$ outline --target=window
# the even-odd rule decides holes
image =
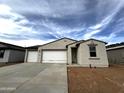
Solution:
[[[4,56],[4,54],[5,50],[0,50],[0,58],[3,58]]]
[[[89,46],[90,56],[91,57],[96,57],[96,46]]]

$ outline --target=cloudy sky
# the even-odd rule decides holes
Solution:
[[[93,38],[105,41],[109,43],[109,44],[119,42],[123,42],[124,40],[124,0],[0,0],[0,41],[6,42],[23,46],[38,45],[64,37],[66,37],[78,40],[85,39]]]

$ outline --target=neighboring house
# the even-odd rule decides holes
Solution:
[[[25,49],[22,47],[10,44],[2,42],[0,42],[0,63],[5,63],[10,62],[14,63],[12,62],[24,62],[25,53]]]
[[[108,45],[107,47],[107,51],[108,59],[110,64],[124,64],[124,43],[119,43],[121,44],[116,44]]]
[[[25,62],[38,62],[38,49],[39,45],[35,46],[27,47],[26,49],[25,58]]]
[[[86,67],[92,66],[93,67],[108,67],[108,63],[106,50],[105,45],[106,44],[105,42],[93,39],[78,41],[71,39],[67,38],[63,38],[58,40],[39,46],[38,44],[38,46],[28,47],[26,51],[25,62],[33,62],[50,63],[66,63],[70,65],[76,64],[79,65]]]

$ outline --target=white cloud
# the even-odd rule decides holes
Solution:
[[[101,36],[93,37],[93,38],[105,41],[106,42],[108,42],[108,44],[112,44],[122,42],[124,42],[123,39],[123,37],[117,37],[115,33],[112,33],[108,36]]]
[[[12,40],[2,39],[1,38],[2,42],[4,42],[16,45],[26,47],[36,45],[41,45],[47,43],[51,41],[54,41],[52,40],[47,40],[47,41],[35,39],[24,40],[20,40],[16,41],[18,40]]]
[[[69,33],[72,33],[75,32],[73,33],[77,32],[82,33],[82,35],[85,30],[86,29],[85,24],[80,27],[81,26],[77,27],[72,27],[74,28],[71,27],[59,25],[56,23],[46,19],[47,20],[42,20],[42,23],[41,24],[46,27],[52,30],[49,31],[49,33],[57,38],[66,37],[71,37],[71,34]],[[79,39],[83,37],[78,37],[78,38],[75,39]],[[78,36],[75,34],[75,36],[73,38]]]
[[[91,26],[87,29],[86,34],[82,37],[85,39],[93,38],[92,37],[92,36],[100,32],[106,28],[112,20],[113,16],[114,18],[113,14],[111,15],[110,15],[105,18],[99,23],[95,25]]]
[[[0,18],[0,33],[9,34],[20,34],[26,32],[24,33],[28,33],[33,30],[32,29],[32,28],[29,27],[29,28],[16,23],[16,22],[13,21],[15,20],[8,19]],[[23,21],[19,22],[19,23],[23,23],[21,22]]]
[[[88,28],[90,29],[95,29],[93,30],[98,29],[99,29],[103,26],[100,24],[95,25]]]
[[[35,14],[36,13],[43,16],[52,17],[50,16],[55,17],[61,17],[71,15],[85,14],[88,11],[85,11],[86,7],[86,2],[87,4],[86,0],[70,0],[72,1],[66,0],[12,0],[14,1],[8,0],[2,0],[3,2],[8,4],[16,10],[17,12],[22,13],[31,13]],[[27,2],[29,3],[26,3]],[[29,7],[30,6],[32,7]]]
[[[14,20],[20,19],[24,19],[24,16],[20,15],[21,14],[15,13],[12,9],[12,8],[7,5],[3,4],[0,4],[0,16],[3,17],[8,18]]]
[[[112,39],[116,37],[116,34],[114,33],[112,33],[108,36],[99,36],[95,37],[94,35],[93,39],[94,38],[105,41],[110,42],[111,42]]]
[[[69,15],[74,15],[85,14],[89,12],[89,10],[87,10],[87,7],[91,7],[86,5],[91,2],[92,3],[91,1],[87,0],[70,0],[72,1],[68,0],[12,0],[14,1],[8,0],[1,0],[1,2],[6,3],[15,9],[17,12],[22,13],[31,13],[35,14],[36,13],[43,16],[52,17],[61,17]],[[124,0],[103,0],[105,1],[101,0],[95,0],[93,1],[97,4],[95,5],[97,12],[98,10],[97,14],[100,19],[104,19],[102,18],[106,16],[106,14],[112,13],[115,7],[119,5],[120,7],[124,6]],[[92,7],[90,12],[94,12],[91,10],[93,9]],[[30,6],[32,7],[29,7]]]
[[[101,0],[97,0],[97,4],[96,7],[97,11],[100,11],[98,12],[97,13],[98,17],[97,15],[98,19],[103,19],[103,17],[108,16],[106,15],[111,14],[116,11],[117,13],[119,9],[120,10],[123,6],[124,8],[124,0],[103,0],[105,1]]]
[[[77,40],[77,35],[75,35],[71,36],[69,33],[77,32],[81,32],[83,34],[78,38],[82,38],[87,39],[92,37],[96,34],[102,31],[107,27],[109,26],[109,25],[113,20],[115,16],[122,7],[124,7],[124,0],[94,0],[97,2],[94,6],[93,8],[89,8],[89,0],[70,0],[72,1],[64,0],[20,0],[0,0],[1,3],[1,1],[6,4],[0,4],[0,29],[1,29],[0,33],[13,34],[17,35],[22,34],[28,35],[31,37],[27,39],[34,38],[30,35],[35,34],[39,34],[38,31],[43,31],[42,33],[44,34],[45,27],[49,29],[50,30],[46,30],[49,34],[54,36],[57,38],[64,37],[62,36],[76,37]],[[63,17],[67,16],[71,17],[70,15],[74,16],[75,17],[80,17],[76,15],[80,15],[82,23],[86,24],[86,26],[84,25],[78,27],[74,26],[73,28],[66,26],[66,22],[65,25],[59,25],[56,23],[52,21],[48,20],[43,20],[40,24],[44,26],[44,30],[42,27],[40,30],[36,31],[36,29],[32,27],[23,26],[26,24],[35,24],[30,22],[29,21],[29,20],[21,14],[27,15],[31,13],[32,14],[40,15],[43,17],[50,18],[52,17],[61,19]],[[121,32],[123,29],[123,21],[121,18],[121,23],[118,23],[114,28],[112,34],[108,37],[104,36],[99,38],[106,40],[111,39],[115,37],[117,32],[118,33]],[[88,15],[88,17],[91,12],[94,12],[94,10],[97,11],[96,14],[96,24],[92,24],[91,26],[87,27],[87,22],[82,22],[87,20],[84,19],[87,15],[85,14],[89,13]],[[83,36],[84,31],[85,33]],[[118,28],[122,27],[121,28],[121,29]]]
[[[0,6],[0,14],[9,14],[11,10],[11,8],[9,6],[2,4]]]
[[[122,37],[117,37],[115,38],[110,39],[112,40],[107,40],[108,42],[108,44],[113,44],[117,43],[124,42],[124,38]]]
[[[101,7],[101,5],[107,5],[109,4],[114,7],[108,7],[111,8],[111,11],[107,10],[105,10],[110,12],[111,13],[107,13],[109,14],[103,18],[105,19],[103,19],[95,25],[88,27],[86,34],[84,35],[84,39],[92,38],[93,36],[94,35],[102,31],[107,27],[108,27],[108,26],[114,19],[114,18],[121,8],[123,7],[124,3],[124,2],[122,3],[121,1],[123,0],[116,1],[118,0],[114,0],[114,2],[113,2],[110,0],[106,1],[102,1],[104,2],[99,1],[98,5],[100,5],[99,12],[101,12],[101,10],[100,9],[104,7]],[[114,6],[116,3],[116,7]],[[110,2],[112,3],[107,3]],[[114,34],[116,33],[111,33]]]
[[[99,30],[92,30],[94,31],[90,31],[90,32],[85,34],[83,37],[84,39],[88,39],[92,37],[93,35],[98,33],[99,32],[101,31]]]
[[[1,35],[0,40],[4,42],[20,45],[23,46],[28,46],[38,44],[38,43],[41,44],[45,43],[45,41],[39,40],[34,40],[30,38],[34,38],[30,36],[37,33],[32,27],[28,27],[24,25],[27,24],[31,24],[25,17],[13,11],[12,8],[11,9],[8,5],[0,4],[0,37]],[[11,34],[12,35],[18,36],[21,35],[27,35],[31,37],[25,37],[25,36],[23,37],[28,39],[26,40],[18,40],[6,39],[8,38],[12,38]],[[1,38],[3,37],[7,38],[5,39]],[[18,38],[20,38],[19,36]]]
[[[16,13],[7,5],[0,4],[0,33],[3,34],[1,33],[6,34],[13,34],[17,35],[24,34],[30,34],[35,33],[37,32],[32,30],[34,29],[31,27],[27,27],[23,25],[28,24],[30,24],[30,22],[23,16],[17,13]],[[19,21],[16,21],[17,20]]]
[[[118,34],[116,33],[124,32],[124,18],[120,18],[120,19],[116,21],[116,25],[112,27],[114,28],[111,29],[113,29],[113,33]]]

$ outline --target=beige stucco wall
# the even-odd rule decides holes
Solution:
[[[44,49],[48,49],[57,50],[66,49],[66,45],[70,44],[71,43],[75,42],[76,41],[69,39],[65,38],[60,40],[47,44],[42,46],[38,48],[38,62],[41,62],[42,56],[42,52]]]
[[[97,57],[93,58],[91,58],[89,52],[89,48],[88,44],[92,43],[90,42],[92,41],[88,41],[80,44],[80,47],[79,45],[77,52],[78,50],[77,57],[77,63],[82,66],[87,67],[89,67],[90,63],[92,67],[108,67],[108,62],[106,50],[105,45],[106,44],[98,41],[96,41],[94,40],[93,42],[98,45],[96,47]],[[68,64],[71,64],[72,61],[71,58],[72,60],[71,55],[71,47],[72,47],[76,46],[74,44],[68,47]]]

